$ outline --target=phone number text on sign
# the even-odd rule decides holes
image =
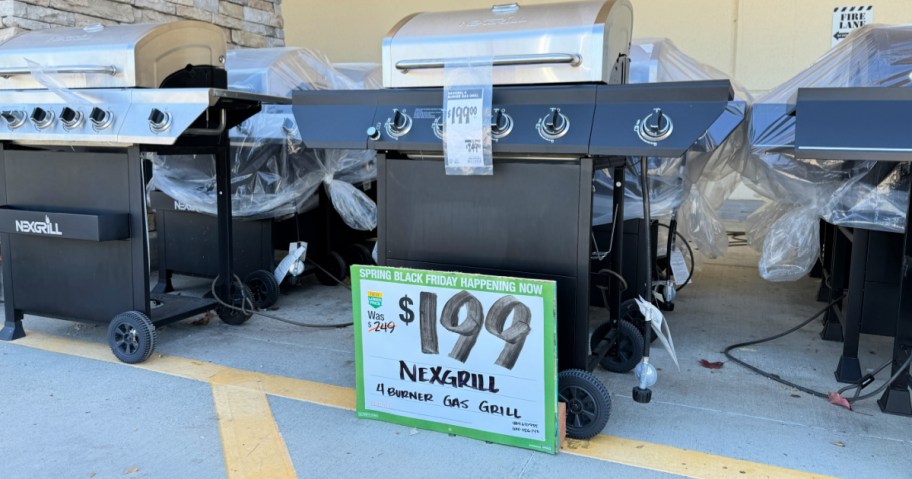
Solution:
[[[552,435],[556,435],[556,372],[554,306],[554,283],[550,282],[375,267],[353,267],[353,294],[357,295],[355,317],[357,326],[358,412],[360,417],[374,418],[552,452],[556,450]]]

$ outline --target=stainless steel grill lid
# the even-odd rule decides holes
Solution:
[[[499,85],[512,84],[572,83],[592,82],[621,83],[623,75],[616,67],[619,58],[626,57],[630,45],[633,19],[632,8],[628,0],[609,0],[605,1],[581,1],[556,4],[521,6],[517,3],[497,5],[490,8],[452,12],[420,13],[407,17],[394,26],[382,43],[383,87],[426,87],[443,85],[444,66],[447,62],[469,57],[491,58],[494,65],[492,82]]]
[[[93,25],[77,28],[58,28],[26,32],[12,38],[0,45],[0,90],[47,89],[35,74],[48,73],[60,87],[73,89],[88,88],[159,87],[166,77],[189,65],[209,65],[223,67],[226,53],[226,41],[223,31],[215,25],[196,21],[180,21],[164,24],[115,25],[111,26]]]

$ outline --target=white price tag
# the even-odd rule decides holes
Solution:
[[[675,284],[680,286],[686,281],[689,276],[689,269],[682,253],[675,247],[672,251],[670,260],[670,264],[674,278]]]
[[[485,135],[483,118],[484,106],[484,90],[480,88],[452,88],[447,91],[445,118],[446,146],[447,166],[459,168],[466,167],[484,167],[484,139]]]

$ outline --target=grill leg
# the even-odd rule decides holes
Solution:
[[[21,311],[15,309],[15,304],[13,296],[12,279],[12,266],[9,260],[3,261],[4,288],[5,308],[5,321],[2,329],[0,329],[0,340],[9,341],[21,338],[25,336],[24,330],[22,324],[23,315]],[[4,258],[11,258],[10,249],[10,234],[3,234],[1,239],[2,243],[2,254]]]
[[[219,281],[216,287],[219,297],[230,303],[232,299],[230,286],[234,276],[233,263],[232,208],[230,183],[231,179],[229,145],[227,138],[224,134],[220,146],[216,150],[215,158],[217,197],[218,242],[219,264]]]
[[[907,221],[905,229],[902,265],[902,275],[900,281],[900,290],[899,307],[894,344],[891,376],[897,373],[912,353],[912,221]],[[899,374],[896,380],[892,382],[878,401],[879,406],[883,412],[900,415],[912,416],[912,397],[909,390],[912,379],[907,368]],[[912,219],[912,196],[910,196],[906,217]]]
[[[25,333],[22,324],[22,313],[16,310],[14,310],[12,304],[7,303],[5,314],[6,314],[6,319],[3,327],[0,331],[0,340],[6,341],[10,341],[25,337]]]
[[[5,321],[3,327],[0,331],[0,340],[9,341],[21,338],[25,336],[24,330],[21,322],[23,318],[22,312],[15,309],[15,304],[12,277],[11,233],[0,234],[0,253],[5,259],[2,263],[3,284],[4,292]],[[0,145],[0,181],[5,181],[6,176],[5,168],[6,160],[3,145]],[[6,186],[4,182],[0,187],[0,204],[7,204]]]
[[[625,218],[624,203],[626,163],[614,168],[613,177],[614,184],[613,193],[613,214],[612,249],[610,255],[611,270],[623,277],[623,266],[624,222]],[[607,296],[611,322],[616,325],[620,318],[620,308],[622,301],[622,289],[620,281],[612,277],[609,283],[610,287]],[[637,285],[627,285],[632,288]]]

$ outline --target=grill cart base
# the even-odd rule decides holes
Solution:
[[[266,218],[249,220],[239,219],[233,221],[233,231],[238,244],[234,251],[235,270],[257,297],[263,296],[264,301],[255,305],[260,308],[271,307],[278,298],[278,283],[265,285],[263,280],[272,275],[277,263],[276,251],[284,252],[292,242],[302,241],[307,243],[307,256],[310,260],[305,263],[305,273],[313,273],[321,284],[333,286],[346,278],[349,264],[371,264],[371,239],[375,232],[355,230],[347,226],[336,211],[324,189],[320,187],[314,201],[315,206],[287,219]],[[173,273],[214,279],[218,272],[218,259],[215,254],[217,218],[190,209],[159,190],[150,194],[150,205],[156,212],[156,223],[158,235],[158,282],[153,291],[162,293],[175,291],[171,280]],[[313,265],[315,264],[327,270],[329,274]],[[368,192],[377,190],[371,187]]]
[[[80,322],[110,324],[108,340],[115,355],[125,362],[136,363],[145,360],[154,348],[154,327],[179,321],[213,309],[226,324],[242,324],[251,314],[226,307],[213,299],[150,293],[149,249],[141,146],[136,145],[118,148],[78,147],[36,149],[3,143],[0,147],[0,241],[2,245],[6,318],[0,339],[13,340],[25,336],[22,321],[25,313]],[[244,291],[233,286],[232,237],[230,195],[219,195],[217,241],[219,281],[216,287],[219,297],[236,306],[242,305]],[[227,192],[229,188],[228,145],[224,130],[207,128],[194,131],[205,135],[182,138],[177,146],[157,147],[173,151],[213,154],[216,164],[218,192]],[[259,108],[259,102],[234,98],[218,105],[224,121],[239,121]]]

